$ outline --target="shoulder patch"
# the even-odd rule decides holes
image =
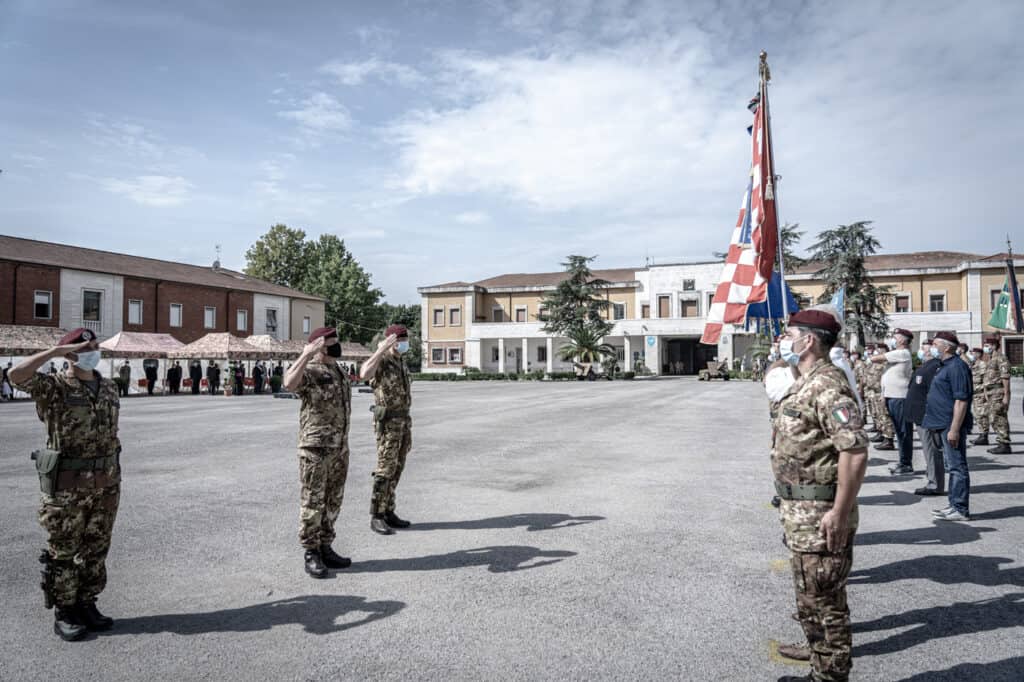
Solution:
[[[848,407],[838,407],[832,410],[832,415],[837,422],[844,425],[849,423],[851,418],[851,414]]]

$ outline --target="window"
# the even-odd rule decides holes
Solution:
[[[657,297],[658,307],[658,318],[666,318],[670,317],[670,296],[666,295],[662,295]]]
[[[684,279],[682,287],[683,291],[695,291],[695,279]]]
[[[448,364],[462,364],[462,348],[447,348],[448,356]]]
[[[626,303],[612,303],[613,313],[613,320],[621,320],[625,319],[626,315]]]
[[[444,307],[433,308],[433,326],[444,326]]]
[[[492,362],[497,363],[499,360],[499,348],[495,346],[496,347],[492,347],[492,352],[491,354],[492,358]]]
[[[505,322],[505,318],[504,311],[500,306],[495,306],[492,310],[492,321],[500,323]]]
[[[945,294],[929,294],[929,312],[945,312]]]
[[[527,322],[527,308],[524,306],[518,306],[515,310],[515,322],[519,323],[523,323]]]
[[[141,300],[133,299],[129,299],[128,304],[128,324],[133,325],[141,325],[143,322],[142,309],[143,311],[143,303]]]
[[[431,360],[432,364],[445,364],[445,348],[436,347],[431,349]]]
[[[547,350],[546,346],[539,346],[537,349],[537,362],[547,362]]]
[[[548,314],[547,307],[541,306],[538,308],[537,319],[543,322],[547,320],[547,312]]]
[[[304,316],[302,323],[302,334],[307,335],[311,333],[311,318],[308,316]]]
[[[267,308],[265,311],[265,329],[266,333],[276,336],[278,326],[277,321],[277,309],[271,308]]]
[[[1005,339],[1005,354],[1010,364],[1014,366],[1024,364],[1024,340],[1018,338],[1016,339]]]
[[[650,319],[650,304],[641,304],[641,319]]]
[[[615,347],[616,353],[616,358],[618,362],[625,363],[625,352],[624,347]]]
[[[102,292],[85,290],[83,293],[83,300],[82,317],[83,321],[97,322],[101,321],[101,306]]]
[[[461,317],[461,307],[456,306],[449,309],[449,325],[454,327],[458,327],[462,326]]]
[[[693,317],[699,317],[698,308],[698,301],[691,299],[689,300],[680,300],[680,316],[684,318]]]
[[[216,307],[206,306],[208,307],[204,307],[204,329],[216,329]]]
[[[174,303],[170,304],[169,327],[182,327],[182,322],[183,308],[182,304]]]
[[[236,327],[237,331],[243,331],[243,332],[248,330],[248,311],[245,309],[239,309],[236,313]]]
[[[896,313],[910,313],[910,295],[896,295],[894,299],[894,308]]]
[[[48,291],[34,291],[34,319],[51,319],[52,315],[52,292]]]

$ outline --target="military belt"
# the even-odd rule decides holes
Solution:
[[[986,389],[1002,389],[1003,385],[1002,381],[995,383],[991,383],[985,386]]]
[[[104,470],[114,466],[117,462],[117,456],[106,456],[108,457],[88,458],[60,458],[58,465],[58,469],[62,471],[91,471]]]
[[[830,501],[835,500],[837,485],[797,484],[782,483],[776,480],[775,485],[777,495],[782,499],[789,500]]]
[[[402,410],[398,409],[386,408],[384,419],[398,418],[402,418],[409,417],[410,413],[408,409]]]

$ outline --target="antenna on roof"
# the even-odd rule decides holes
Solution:
[[[213,264],[213,270],[217,273],[220,269],[221,265],[220,261],[221,251],[221,244],[216,244],[215,247],[216,254],[216,258]]]

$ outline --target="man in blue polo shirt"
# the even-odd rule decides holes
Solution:
[[[928,391],[923,427],[928,429],[933,439],[941,441],[945,466],[949,474],[948,492],[949,506],[932,512],[937,519],[948,521],[966,521],[970,520],[969,507],[970,481],[966,453],[966,437],[973,425],[971,406],[973,395],[973,384],[970,369],[955,353],[960,341],[953,332],[938,332],[932,341],[932,354],[937,355],[941,365],[933,378]]]

